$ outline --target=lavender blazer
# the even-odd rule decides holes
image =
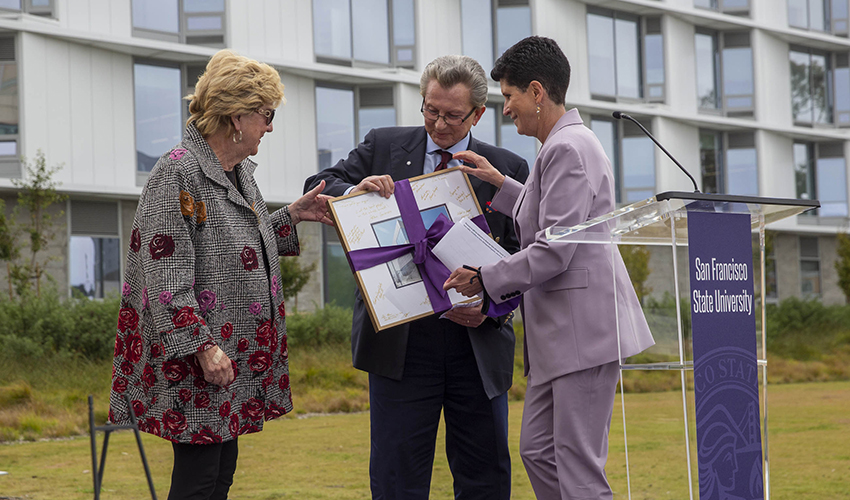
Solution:
[[[652,346],[654,342],[619,252],[611,253],[610,245],[550,243],[546,240],[545,229],[551,226],[572,226],[612,211],[615,207],[613,170],[598,139],[583,123],[577,109],[570,109],[555,125],[540,150],[525,186],[508,177],[493,199],[491,207],[503,213],[511,213],[522,250],[495,264],[484,266],[481,271],[487,292],[497,304],[520,293],[524,294],[521,306],[525,331],[524,355],[526,376],[532,370],[534,383],[544,383],[563,375],[597,366],[634,355]],[[621,351],[618,355],[613,272],[616,267],[617,311],[619,318]]]

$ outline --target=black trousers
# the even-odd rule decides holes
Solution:
[[[177,443],[173,443],[174,459],[171,486],[167,500],[227,500],[229,490],[233,482],[233,476],[235,472],[238,454],[237,438],[233,440],[218,444],[200,445]]]
[[[443,411],[446,424],[446,453],[454,481],[455,499],[509,500],[510,496],[511,473],[507,437],[507,393],[491,400],[486,396],[466,329],[449,321],[431,317],[414,322],[410,328],[403,378],[399,381],[373,374],[369,375],[370,385],[371,449],[370,470],[372,495],[374,500],[411,500],[428,499],[440,416]]]

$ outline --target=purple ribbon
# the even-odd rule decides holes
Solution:
[[[406,244],[355,250],[349,252],[348,257],[353,269],[359,271],[390,261],[412,252],[414,256],[414,261],[423,279],[433,311],[438,312],[449,310],[453,306],[442,286],[451,273],[432,253],[432,249],[443,237],[453,224],[444,214],[440,214],[430,228],[426,230],[417,204],[408,180],[402,180],[395,183],[395,198],[410,243]],[[471,220],[486,233],[491,232],[483,215],[479,215]]]

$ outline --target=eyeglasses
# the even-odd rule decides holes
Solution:
[[[260,114],[265,116],[266,120],[266,124],[267,126],[271,124],[274,118],[275,114],[275,109],[270,110],[262,109],[263,108],[255,110]]]
[[[437,122],[441,117],[447,125],[454,126],[459,126],[475,112],[477,108],[473,108],[466,116],[462,117],[455,115],[442,115],[429,108],[424,108],[424,99],[420,111],[428,122]]]

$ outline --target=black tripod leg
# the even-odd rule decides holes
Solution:
[[[157,499],[147,459],[145,454],[137,421],[128,394],[123,394],[128,407],[128,413],[132,424],[133,430],[137,443],[151,494],[152,500],[157,500]]]
[[[93,395],[88,395],[89,415],[90,437],[91,446],[92,464],[92,470],[94,493],[94,500],[100,500],[100,475],[98,471],[97,457],[96,440],[93,407]]]

